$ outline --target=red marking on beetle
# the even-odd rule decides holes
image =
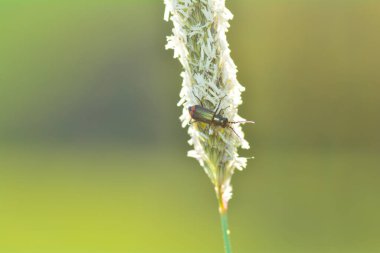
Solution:
[[[192,118],[196,110],[196,106],[192,106],[190,107],[189,108],[189,112],[191,116]]]

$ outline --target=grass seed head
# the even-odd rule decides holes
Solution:
[[[231,121],[244,121],[238,114],[238,106],[242,103],[241,93],[245,89],[236,79],[237,68],[230,56],[230,51],[226,36],[229,26],[229,21],[233,16],[225,6],[225,0],[165,0],[166,9],[164,19],[167,21],[171,20],[174,26],[172,31],[172,35],[167,37],[166,49],[174,49],[174,57],[178,58],[183,67],[181,75],[183,80],[178,105],[183,107],[183,112],[180,118],[183,128],[188,126],[188,132],[190,136],[189,144],[193,146],[193,150],[188,151],[188,156],[197,159],[214,185],[220,205],[220,212],[226,211],[228,202],[232,195],[231,178],[236,169],[241,170],[247,166],[247,159],[238,155],[237,151],[239,147],[249,149],[249,144],[245,139],[241,127],[237,124],[233,126],[236,134],[228,128],[215,127],[202,123],[189,124],[191,120],[188,107],[199,104],[199,98],[207,109],[214,110],[221,101],[220,108],[224,108],[220,113]]]

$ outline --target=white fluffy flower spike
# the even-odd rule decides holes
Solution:
[[[245,89],[236,79],[237,68],[230,56],[230,49],[225,35],[229,27],[228,21],[234,16],[225,6],[225,0],[165,0],[166,9],[164,18],[167,22],[170,18],[174,25],[173,35],[167,37],[168,42],[166,48],[174,50],[174,57],[178,58],[184,70],[181,74],[183,81],[178,106],[183,106],[183,112],[180,118],[183,127],[189,126],[188,132],[191,137],[188,143],[195,148],[188,152],[188,156],[196,158],[214,184],[220,206],[220,212],[226,212],[228,202],[232,195],[232,189],[230,182],[235,169],[241,170],[246,167],[247,159],[239,156],[236,150],[240,147],[248,149],[249,145],[244,136],[240,125],[236,124],[232,125],[234,132],[229,128],[224,128],[197,122],[189,125],[192,120],[187,107],[202,103],[204,107],[214,111],[220,101],[221,114],[231,121],[244,121],[238,114],[238,105],[242,104],[241,93]]]

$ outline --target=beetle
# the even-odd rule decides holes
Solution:
[[[230,128],[240,139],[240,137],[235,131],[231,125],[231,124],[244,123],[256,123],[252,121],[229,121],[229,119],[221,115],[220,113],[221,109],[218,113],[222,98],[219,102],[217,108],[213,111],[204,107],[203,104],[190,106],[188,108],[189,113],[191,117],[194,121],[190,123],[198,122],[202,122],[210,125],[219,126],[223,128]],[[200,102],[202,101],[198,99]]]

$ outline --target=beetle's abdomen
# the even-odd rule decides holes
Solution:
[[[210,110],[199,105],[197,105],[189,107],[189,111],[190,115],[194,120],[203,122],[208,123],[210,123],[212,119],[213,115],[213,111]]]

